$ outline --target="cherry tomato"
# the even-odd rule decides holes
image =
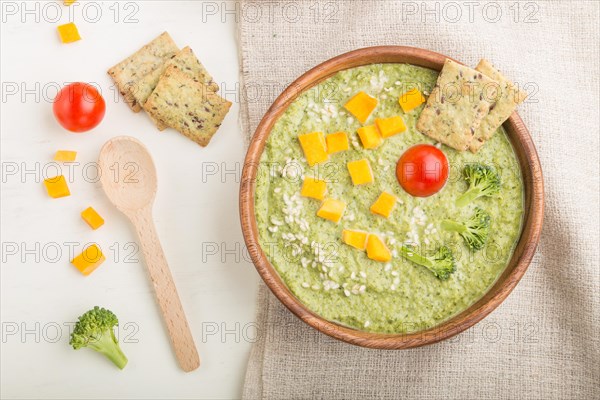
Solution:
[[[100,93],[92,86],[86,83],[78,82],[66,86],[59,92],[54,101],[53,108],[54,115],[59,123],[66,129],[73,132],[85,132],[97,126],[103,119],[105,112],[105,102]]]
[[[400,158],[396,167],[396,174],[398,181],[405,191],[413,196],[420,197],[427,197],[436,193],[442,189],[446,182],[448,177],[449,169],[448,161],[445,155],[441,150],[434,146],[426,144],[420,144],[407,149]]]

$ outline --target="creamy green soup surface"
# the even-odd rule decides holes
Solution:
[[[267,256],[293,294],[310,309],[324,318],[356,329],[374,332],[407,333],[433,327],[465,309],[484,295],[507,265],[520,234],[523,211],[523,186],[518,162],[506,134],[501,128],[477,154],[460,152],[445,146],[440,146],[450,162],[450,175],[444,188],[435,195],[425,198],[412,197],[401,188],[395,176],[396,163],[406,149],[420,143],[436,143],[417,131],[414,125],[424,105],[404,114],[398,103],[398,97],[415,84],[428,96],[436,81],[438,72],[406,64],[374,64],[340,72],[298,97],[274,125],[263,152],[257,177],[255,208],[260,243]],[[364,125],[374,124],[374,119],[401,115],[407,127],[406,131],[386,139],[378,149],[363,149],[356,131],[362,125],[342,107],[352,96],[362,90],[380,101]],[[501,176],[502,186],[499,196],[480,198],[462,209],[455,206],[455,200],[468,187],[461,175],[462,166],[473,161],[495,167]],[[344,131],[350,136],[350,150],[330,155],[329,161],[308,167],[297,136],[314,131],[329,133]],[[485,248],[475,252],[469,249],[458,235],[440,228],[443,218],[464,221],[472,215],[475,207],[481,207],[492,216],[490,235]],[[442,244],[452,248],[458,267],[448,280],[439,280],[427,269],[402,258],[398,248],[404,243],[412,243],[422,254],[432,252]],[[347,207],[339,224],[316,216],[321,201],[299,196],[304,176],[317,177],[327,181],[327,196],[347,202]],[[344,244],[341,239],[342,229],[356,229],[378,234],[392,251],[393,259],[388,263],[374,261],[366,257],[366,253]],[[346,166],[347,162],[364,158],[369,160],[375,179],[373,184],[353,186]],[[368,210],[383,190],[395,194],[399,201],[388,220]]]

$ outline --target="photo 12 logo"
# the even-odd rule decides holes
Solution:
[[[1,325],[1,338],[2,344],[15,343],[49,343],[68,342],[75,326],[76,322],[34,321],[3,321]],[[121,343],[139,343],[139,339],[138,335],[140,330],[139,324],[135,322],[121,322],[114,331],[117,338]]]
[[[403,1],[400,8],[401,12],[401,20],[404,24],[410,21],[418,21],[422,23],[439,23],[443,22],[448,23],[473,23],[479,21],[483,21],[489,23],[510,22],[515,23],[540,23],[539,16],[540,6],[537,2],[529,1],[502,1],[498,2],[494,1],[490,2],[468,1],[438,1],[434,2],[414,1]]]
[[[126,243],[115,242],[103,245],[104,249],[102,249],[99,244],[92,242],[85,243],[81,242],[56,242],[52,241],[48,242],[42,242],[38,241],[32,242],[3,241],[1,244],[2,264],[14,263],[19,264],[33,263],[37,264],[44,263],[54,264],[59,263],[70,263],[80,252],[85,260],[96,260],[98,248],[108,259],[116,263],[136,264],[140,262],[139,257],[140,250],[139,245],[135,242],[124,242]]]
[[[341,8],[338,2],[330,1],[275,1],[253,2],[229,1],[202,1],[201,20],[204,23],[214,20],[224,23],[233,20],[237,23],[241,21],[248,23],[272,23],[277,22],[294,23],[298,23],[302,21],[310,21],[315,23],[338,23],[340,20],[340,14]]]
[[[52,180],[60,176],[67,176],[67,182],[74,183],[79,174],[85,183],[95,183],[99,182],[103,174],[108,174],[113,182],[125,184],[135,184],[139,182],[140,176],[140,165],[135,162],[115,162],[111,164],[103,170],[97,162],[79,163],[81,162],[69,162],[59,163],[54,161],[45,163],[39,162],[27,163],[29,162],[18,162],[8,161],[0,163],[0,176],[2,184],[17,183],[40,183],[46,180]]]
[[[126,1],[73,1],[66,7],[62,1],[1,1],[2,23],[16,22],[24,24],[29,23],[57,23],[67,20],[71,22],[97,23],[104,19],[106,19],[116,24],[118,23],[135,24],[139,23],[140,2]]]

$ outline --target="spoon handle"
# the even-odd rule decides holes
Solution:
[[[139,237],[147,268],[152,283],[155,289],[155,294],[163,316],[176,356],[181,368],[187,372],[194,370],[200,366],[200,359],[175,285],[155,228],[150,207],[145,207],[134,214],[131,218]]]

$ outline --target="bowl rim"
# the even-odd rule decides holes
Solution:
[[[518,114],[514,112],[504,124],[507,134],[519,161],[525,194],[524,211],[521,234],[508,265],[484,295],[472,305],[439,325],[420,331],[404,334],[394,334],[367,332],[348,327],[323,318],[306,307],[292,294],[268,259],[260,245],[254,206],[256,179],[261,156],[272,127],[279,117],[300,94],[340,71],[358,66],[381,63],[407,63],[439,71],[448,57],[432,51],[414,47],[400,46],[377,46],[357,49],[334,57],[308,70],[288,86],[277,98],[265,113],[252,138],[245,158],[240,187],[240,217],[244,239],[251,258],[259,274],[272,293],[296,316],[310,326],[332,337],[348,343],[364,347],[382,349],[404,349],[431,344],[451,337],[473,326],[488,315],[503,302],[524,275],[535,253],[541,234],[544,209],[544,185],[540,161],[529,132]]]

